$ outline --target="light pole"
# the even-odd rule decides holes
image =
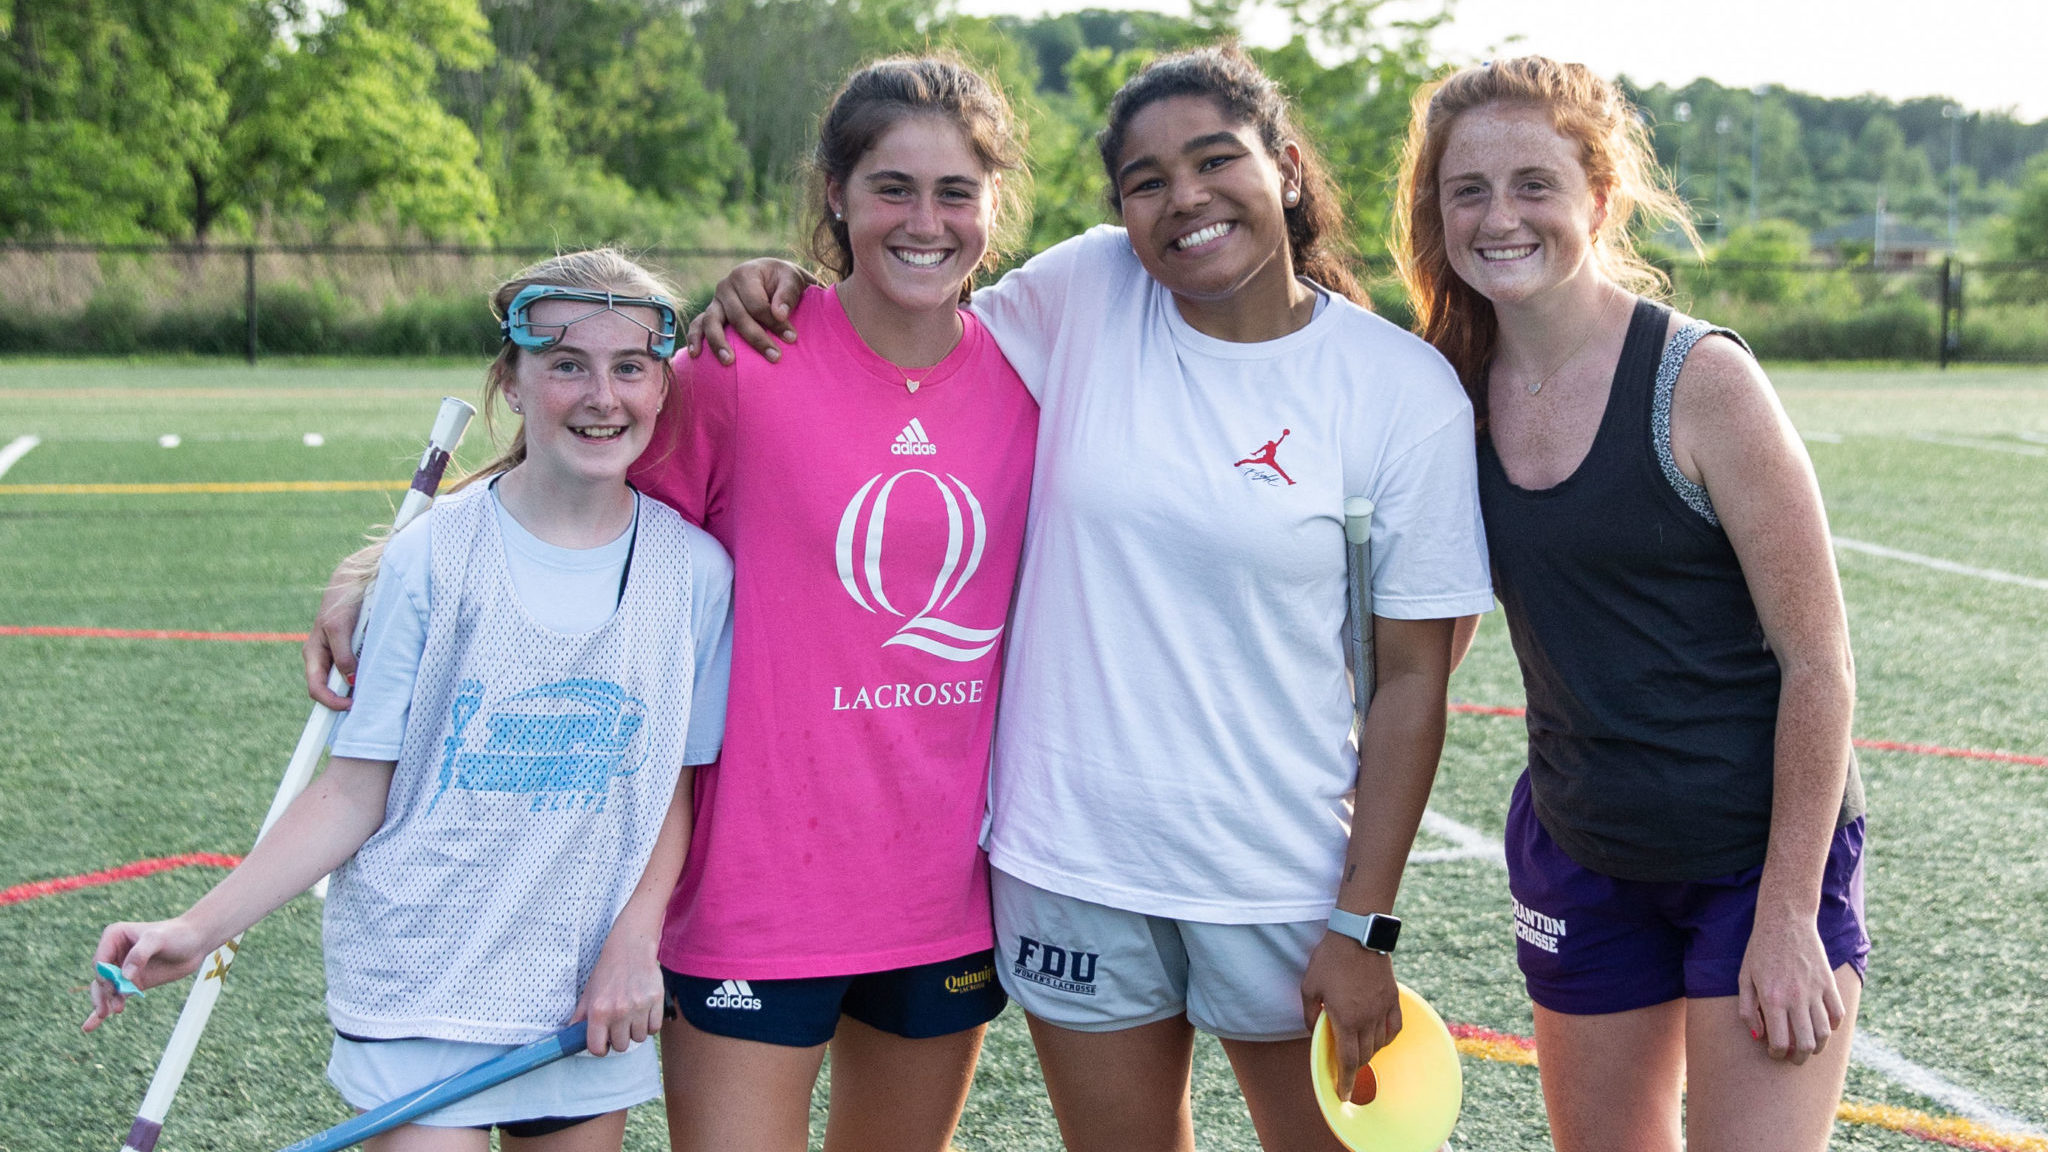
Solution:
[[[1748,216],[1749,222],[1754,223],[1759,219],[1760,187],[1761,127],[1762,99],[1768,87],[1760,83],[1752,88],[1753,101],[1752,118],[1752,138]]]
[[[1716,121],[1716,175],[1714,196],[1717,240],[1726,240],[1726,208],[1724,194],[1725,181],[1726,139],[1733,127],[1732,117],[1722,113]]]
[[[1952,254],[1958,250],[1959,242],[1958,192],[1959,170],[1959,127],[1967,113],[1960,105],[1948,104],[1943,107],[1942,116],[1949,121],[1950,151],[1948,178],[1948,235],[1949,247]]]
[[[1685,160],[1685,152],[1692,111],[1691,103],[1681,100],[1673,107],[1674,118],[1679,125],[1677,144],[1677,190],[1688,206],[1688,220],[1690,221],[1690,200],[1685,190],[1686,171]]]

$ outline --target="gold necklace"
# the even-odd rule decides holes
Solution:
[[[1589,327],[1585,335],[1567,356],[1545,375],[1526,387],[1528,394],[1534,396],[1584,349],[1594,334],[1598,332],[1612,303],[1611,299],[1603,304],[1594,324]]]

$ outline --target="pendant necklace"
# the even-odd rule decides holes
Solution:
[[[1568,355],[1544,376],[1527,386],[1527,394],[1534,396],[1584,349],[1594,334],[1598,332],[1611,305],[1611,300],[1602,305],[1599,315],[1579,342]]]

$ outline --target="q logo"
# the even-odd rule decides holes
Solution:
[[[916,476],[932,482],[943,500],[947,519],[947,547],[926,601],[882,646],[908,646],[955,662],[976,660],[992,650],[1002,629],[973,629],[954,624],[936,616],[960,594],[977,570],[984,553],[987,528],[982,508],[967,485],[952,474],[942,477],[920,469],[906,469],[886,478],[878,473],[860,488],[844,510],[836,537],[837,570],[844,587],[858,605],[869,612],[885,611],[897,617],[907,617],[883,591],[882,565],[889,500],[898,483]],[[856,565],[856,544],[860,543],[860,564]]]

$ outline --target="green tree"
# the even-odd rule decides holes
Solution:
[[[1797,294],[1799,274],[1790,270],[1769,266],[1801,263],[1810,258],[1810,235],[1796,223],[1781,219],[1765,219],[1738,227],[1714,255],[1713,283],[1745,299],[1772,303],[1788,301]]]
[[[0,18],[9,51],[0,62],[0,152],[19,159],[0,179],[0,232],[29,236],[60,234],[91,238],[135,238],[151,232],[177,234],[184,231],[183,182],[190,170],[214,164],[228,103],[218,78],[248,35],[262,34],[240,19],[242,5],[231,0],[15,0]]]
[[[705,87],[703,55],[681,0],[554,0],[548,4],[492,0],[484,6],[496,54],[485,70],[448,76],[451,106],[469,122],[485,145],[486,167],[503,198],[522,202],[548,180],[532,170],[532,161],[577,168],[579,181],[588,177],[588,167],[572,158],[593,157],[607,174],[675,209],[702,215],[740,204],[750,191],[747,158],[721,98]],[[523,183],[508,180],[516,163]],[[532,122],[539,107],[545,124]]]
[[[876,55],[925,47],[927,29],[938,13],[939,0],[704,0],[693,19],[693,31],[703,53],[706,86],[721,94],[751,163],[753,184],[772,200],[786,199],[814,137],[817,113],[827,97],[857,64]]]
[[[348,7],[324,20],[297,52],[295,74],[279,88],[292,98],[291,120],[301,128],[296,137],[279,137],[294,148],[280,158],[290,190],[305,203],[324,203],[330,220],[352,213],[440,237],[483,238],[497,205],[480,168],[478,142],[465,124],[447,111],[438,98],[440,69],[479,69],[493,53],[476,0],[352,0]]]
[[[2007,241],[2012,259],[2029,261],[2048,261],[2048,154],[2035,158],[2030,164],[2009,220]]]
[[[490,51],[473,0],[364,0],[315,15],[301,0],[15,0],[0,28],[11,50],[0,74],[0,150],[32,160],[0,177],[0,233],[126,239],[152,234],[204,242],[223,225],[247,233],[265,216],[302,218],[318,229],[357,213],[436,235],[474,235],[493,210],[488,187],[477,177],[474,138],[442,109],[435,90],[439,66],[476,67]]]

